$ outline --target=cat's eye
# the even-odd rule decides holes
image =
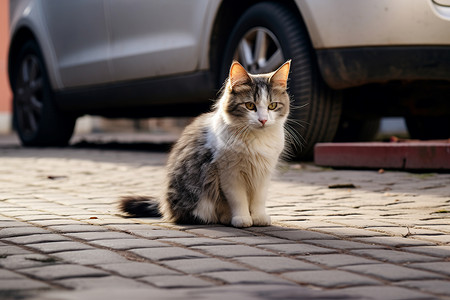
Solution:
[[[278,103],[277,102],[273,102],[269,104],[268,108],[269,110],[273,110],[277,108]]]
[[[248,110],[256,110],[256,107],[254,103],[252,102],[246,102],[245,105]]]

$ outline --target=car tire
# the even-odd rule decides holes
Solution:
[[[405,118],[406,125],[411,138],[414,139],[428,140],[439,139],[450,139],[450,116],[436,117],[415,116],[411,116]]]
[[[323,80],[318,69],[315,54],[311,45],[307,31],[301,20],[300,16],[284,5],[274,2],[263,2],[254,5],[247,9],[239,19],[233,29],[226,45],[222,62],[221,73],[225,76],[232,60],[237,59],[250,73],[261,73],[273,71],[288,59],[292,59],[289,86],[289,93],[294,99],[287,127],[292,157],[297,159],[312,159],[314,146],[318,142],[328,142],[333,140],[338,126],[342,108],[342,103],[340,94],[330,89]],[[256,46],[258,35],[265,35],[266,43],[265,58],[257,52],[257,47],[242,46],[244,42],[251,45],[253,39]],[[244,57],[245,49],[253,49],[253,61]],[[282,53],[277,53],[278,49]]]
[[[33,146],[37,147],[48,146],[66,146],[72,136],[76,120],[76,117],[62,112],[57,108],[54,102],[54,95],[52,91],[40,49],[35,41],[32,40],[27,42],[22,46],[12,67],[13,113],[14,126],[23,146]]]

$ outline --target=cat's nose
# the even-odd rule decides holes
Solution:
[[[258,120],[262,125],[263,127],[267,121],[266,119],[258,119]]]

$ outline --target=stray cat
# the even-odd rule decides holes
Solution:
[[[271,220],[265,211],[265,203],[270,179],[285,145],[285,135],[284,126],[290,110],[290,98],[287,92],[287,83],[290,66],[289,60],[273,73],[253,75],[248,73],[237,61],[232,63],[229,74],[221,95],[211,112],[199,115],[184,131],[178,142],[174,146],[169,156],[167,167],[168,173],[165,195],[161,200],[150,198],[129,196],[121,198],[120,209],[132,216],[163,216],[165,220],[185,224],[197,224],[220,223],[236,227],[267,226],[271,224]]]

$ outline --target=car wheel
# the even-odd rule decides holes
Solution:
[[[406,117],[405,119],[409,134],[412,139],[430,140],[433,139],[446,139],[450,138],[450,117],[446,116],[442,117],[429,117],[413,116],[411,117]]]
[[[23,145],[26,146],[63,146],[67,145],[73,133],[76,117],[60,112],[53,101],[53,95],[40,50],[35,41],[29,41],[22,46],[16,59],[13,63],[12,90],[13,88],[13,115],[15,128]]]
[[[315,143],[333,141],[338,125],[342,107],[342,102],[339,94],[327,87],[320,75],[313,50],[305,27],[297,14],[281,4],[273,2],[263,2],[250,7],[239,19],[232,31],[226,46],[221,68],[221,74],[228,74],[229,65],[233,59],[237,60],[251,73],[261,73],[273,71],[288,59],[292,59],[289,86],[289,91],[294,100],[291,110],[290,119],[287,125],[291,138],[288,138],[294,156],[299,159],[311,159]]]

